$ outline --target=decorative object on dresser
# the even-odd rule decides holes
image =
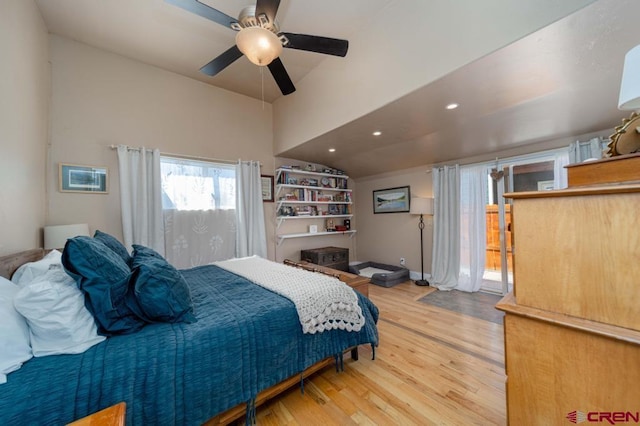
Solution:
[[[622,110],[640,110],[640,44],[627,52],[625,58],[622,78],[620,91],[618,108]]]
[[[421,280],[415,280],[415,284],[421,286],[429,286],[429,282],[424,277],[424,262],[423,231],[425,226],[423,216],[426,215],[433,215],[434,209],[433,202],[433,198],[419,198],[417,197],[412,199],[411,204],[410,214],[415,215],[419,215],[419,222],[418,226],[420,230],[420,249],[421,271]]]
[[[68,239],[78,236],[90,236],[88,224],[70,224],[68,225],[50,225],[44,227],[44,248],[48,250],[53,249],[63,249]]]
[[[640,151],[640,117],[636,111],[640,109],[640,44],[627,52],[625,58],[622,78],[620,90],[618,108],[621,110],[629,110],[634,111],[629,118],[623,119],[622,125],[616,127],[615,132],[610,138],[608,155],[613,156],[634,153]]]
[[[410,186],[404,186],[373,191],[373,208],[374,214],[383,213],[392,213],[409,212],[410,208]]]
[[[349,177],[339,170],[320,167],[306,166],[305,170],[295,166],[282,166],[276,170],[276,183],[275,196],[277,204],[276,208],[277,232],[277,244],[280,245],[285,239],[329,235],[355,235],[355,230],[337,226],[337,219],[342,218],[350,221],[353,216],[351,212],[352,200],[352,190],[347,188]],[[305,222],[311,222],[322,232],[311,232],[309,226],[300,226]],[[310,171],[312,170],[323,170],[323,172]]]
[[[615,132],[610,137],[610,141],[607,145],[609,149],[607,154],[612,157],[620,155],[635,153],[640,151],[640,116],[637,112],[633,112],[629,118],[624,118],[621,125],[615,127]]]
[[[622,410],[637,411],[640,398],[640,319],[638,312],[640,269],[636,267],[640,252],[640,236],[637,232],[637,206],[640,200],[639,168],[635,168],[635,176],[628,174],[635,183],[620,183],[616,168],[633,170],[624,163],[636,164],[637,156],[622,156],[617,167],[609,167],[613,158],[583,164],[596,170],[599,163],[608,165],[601,177],[608,184],[598,184],[595,173],[588,181],[571,179],[572,169],[569,169],[569,188],[561,190],[504,194],[513,199],[512,212],[514,259],[514,292],[507,295],[496,307],[506,313],[504,319],[508,424],[530,424],[533,418],[536,424],[558,424],[576,410],[597,410],[601,413]]]
[[[343,271],[348,271],[349,255],[349,248],[333,247],[325,247],[313,249],[301,250],[301,260],[309,262],[314,264],[331,268]]]

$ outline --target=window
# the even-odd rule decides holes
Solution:
[[[188,268],[230,258],[235,255],[236,239],[236,174],[234,165],[168,157],[161,157],[161,173],[165,238],[165,252],[168,261],[178,268]]]
[[[234,165],[168,157],[161,157],[161,172],[163,195],[163,209],[188,210],[226,210],[235,209],[235,202],[236,181]]]

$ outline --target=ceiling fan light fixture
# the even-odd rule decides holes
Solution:
[[[282,53],[282,45],[280,40],[276,34],[262,27],[249,27],[243,29],[236,34],[236,44],[239,50],[254,64],[260,66],[264,66],[268,65]]]
[[[640,45],[639,45],[628,51],[625,57],[618,108],[621,110],[636,110],[640,109]]]

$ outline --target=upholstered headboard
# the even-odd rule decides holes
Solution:
[[[39,260],[43,258],[44,254],[44,250],[40,248],[41,249],[34,249],[0,257],[0,276],[7,278],[10,278],[18,267],[25,263]]]

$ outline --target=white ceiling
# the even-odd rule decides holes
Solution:
[[[36,0],[49,31],[78,41],[226,89],[262,100],[262,80],[259,68],[243,56],[213,78],[199,72],[200,68],[235,44],[236,32],[230,29],[161,0]],[[376,13],[391,0],[348,0],[296,1],[282,0],[276,16],[282,31],[346,39],[359,27],[357,23]],[[294,84],[327,57],[321,54],[291,49],[284,49],[281,58]],[[252,0],[201,0],[206,4],[232,17],[236,17],[245,6],[256,3]],[[271,103],[282,94],[267,69],[264,76],[264,99]]]
[[[344,169],[353,177],[367,176],[412,167],[491,153],[528,144],[580,135],[612,128],[629,114],[616,109],[624,53],[640,42],[640,26],[636,23],[640,12],[640,2],[636,0],[600,0],[578,12],[454,72],[382,108],[279,155]],[[257,99],[262,97],[260,69],[243,57],[213,78],[199,73],[199,68],[234,44],[235,32],[159,0],[36,0],[47,26],[51,32]],[[282,31],[346,39],[370,18],[391,4],[392,0],[348,0],[298,1],[282,0],[278,15]],[[285,49],[281,58],[295,84],[327,57],[321,54]],[[247,0],[205,0],[208,4],[234,17],[246,5]],[[281,96],[269,73],[264,74],[264,97],[269,103]],[[461,105],[457,110],[447,111],[442,106],[453,99]],[[370,137],[372,127],[380,129],[383,136]],[[328,153],[330,146],[339,149],[336,153]]]

